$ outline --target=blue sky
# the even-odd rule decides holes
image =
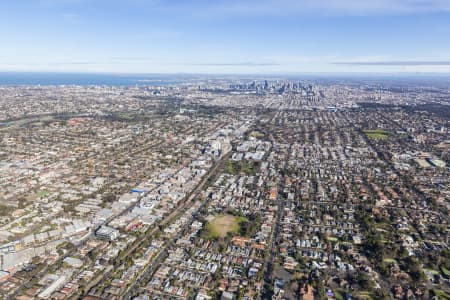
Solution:
[[[278,73],[337,72],[450,72],[450,0],[87,0],[15,0],[0,2],[0,71],[116,72],[121,73]]]

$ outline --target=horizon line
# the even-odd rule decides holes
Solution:
[[[209,72],[169,72],[165,73],[159,72],[134,72],[104,71],[106,72],[98,71],[70,71],[50,70],[46,71],[32,70],[28,71],[18,70],[0,70],[0,74],[43,74],[86,75],[125,75],[130,76],[134,75],[143,76],[156,75],[160,76],[183,75],[190,75],[194,76],[198,75],[215,76],[219,75],[222,76],[237,76],[241,75],[248,76],[246,75],[257,76],[279,76],[302,75],[379,75],[440,75],[438,76],[450,75],[450,71],[437,72],[435,71],[388,71],[384,72],[374,71],[365,71],[361,72],[357,71],[318,71],[296,72],[251,73],[239,72],[233,73]],[[367,64],[364,62],[338,62],[337,64],[353,64],[357,65],[362,64]],[[377,65],[377,62],[370,63],[366,63],[372,65]],[[450,60],[447,64],[450,65]]]

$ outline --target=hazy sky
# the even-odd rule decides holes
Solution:
[[[94,72],[161,73],[183,72],[188,73],[294,73],[317,72],[450,72],[450,0],[88,0],[0,0],[0,71],[61,71]]]

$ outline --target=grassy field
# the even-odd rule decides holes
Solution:
[[[439,275],[439,271],[431,269],[425,268],[424,267],[423,271],[431,273],[433,275]]]
[[[256,174],[255,165],[253,162],[243,161],[239,161],[239,162],[228,160],[225,165],[225,169],[224,171],[229,174],[237,175],[238,174],[243,173],[247,175],[254,175]]]
[[[218,215],[208,223],[206,227],[209,233],[209,237],[212,238],[220,237],[221,238],[226,237],[228,233],[236,234],[239,232],[240,224],[241,222],[247,220],[243,217],[237,217],[232,215],[226,214],[228,215]]]
[[[390,132],[383,130],[363,130],[363,131],[367,136],[368,137],[374,139],[384,139],[388,138],[391,134]]]
[[[265,135],[262,133],[258,131],[253,131],[248,135],[251,137],[253,137],[257,139],[261,139],[264,138]]]
[[[375,298],[373,298],[371,293],[367,291],[358,291],[360,292],[356,292],[355,295],[358,299],[362,299],[371,300]]]
[[[387,263],[391,263],[398,264],[396,260],[391,258],[387,258],[383,259],[383,262]]]
[[[49,195],[49,192],[45,191],[41,191],[37,192],[35,196],[40,198],[45,197]]]
[[[450,299],[450,294],[442,290],[436,289],[433,290],[434,295],[438,297],[438,299],[446,300]]]
[[[446,276],[449,277],[450,277],[450,270],[446,269],[443,265],[441,268],[442,273]]]

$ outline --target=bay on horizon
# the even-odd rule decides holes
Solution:
[[[183,81],[182,76],[166,75],[125,74],[111,74],[77,73],[51,73],[17,72],[0,72],[0,86],[58,86],[62,85],[99,86],[121,86],[150,85],[154,86],[176,84]]]

